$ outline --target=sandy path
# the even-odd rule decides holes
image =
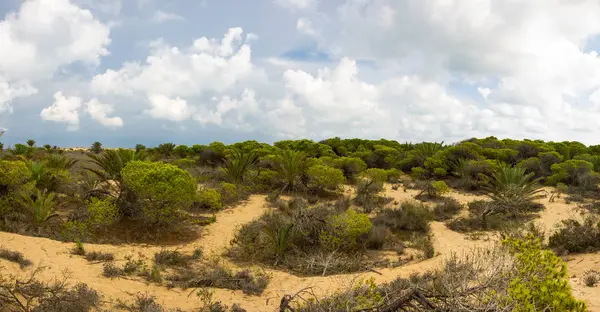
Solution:
[[[490,247],[495,239],[489,241],[468,239],[465,235],[449,230],[442,222],[432,222],[432,227],[436,257],[427,260],[414,262],[395,268],[378,269],[381,275],[374,273],[351,274],[321,277],[298,277],[279,271],[267,270],[272,276],[272,280],[262,296],[248,296],[239,291],[214,289],[214,298],[229,304],[237,302],[249,311],[275,311],[283,295],[293,293],[306,287],[313,287],[314,292],[318,295],[330,294],[336,290],[349,286],[353,279],[359,277],[372,277],[379,283],[391,281],[399,276],[407,276],[414,272],[422,272],[438,266],[444,258],[452,253],[461,254],[480,247]],[[38,238],[0,232],[0,245],[21,252],[28,258],[34,261],[34,265],[42,265],[48,267],[41,274],[41,278],[48,279],[58,276],[65,270],[71,271],[71,280],[86,283],[103,294],[105,300],[113,302],[118,299],[129,299],[130,294],[146,292],[156,295],[159,302],[168,308],[179,307],[186,310],[191,310],[199,307],[201,303],[193,294],[189,296],[189,291],[171,290],[137,280],[119,279],[108,279],[102,276],[102,264],[91,264],[81,257],[71,255],[69,251],[74,244],[59,242],[43,238]],[[198,247],[202,247],[207,255],[220,255],[228,246],[239,225],[252,221],[268,210],[263,196],[250,196],[248,201],[237,207],[219,212],[217,216],[217,222],[207,226],[204,234],[198,241],[168,248],[189,252]],[[587,299],[592,311],[600,311],[600,287],[590,288],[581,285],[580,277],[585,270],[592,268],[599,269],[600,253],[572,257],[568,262],[569,273],[575,277],[570,279],[577,297]],[[552,203],[542,200],[547,207],[537,221],[550,231],[556,223],[563,219],[577,216],[573,205],[567,205],[562,200]],[[122,262],[125,256],[133,254],[149,258],[162,247],[138,245],[127,245],[119,246],[86,244],[85,248],[89,251],[95,250],[114,253],[118,261]],[[387,186],[387,194],[400,202],[411,198],[418,192],[411,190],[404,192],[402,188],[395,191]],[[463,204],[483,197],[454,193],[450,194]],[[15,264],[0,260],[0,265],[10,272],[24,274]]]

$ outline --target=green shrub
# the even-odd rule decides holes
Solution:
[[[353,180],[356,176],[362,172],[367,169],[367,164],[361,159],[357,157],[341,157],[334,160],[334,166],[342,170],[347,180]]]
[[[197,199],[197,203],[198,207],[202,209],[215,210],[219,210],[223,208],[223,204],[221,195],[216,189],[210,188],[204,188],[198,192]]]
[[[34,186],[33,182],[30,182],[30,171],[24,162],[20,161],[12,161],[0,160],[0,217],[11,211],[15,209],[13,208],[17,205],[18,195],[23,192],[30,192]]]
[[[120,218],[120,214],[119,210],[115,204],[114,199],[109,197],[103,200],[96,198],[92,198],[87,202],[86,207],[88,217],[85,222],[90,230],[97,231],[102,230],[117,222]]]
[[[238,188],[234,184],[225,182],[221,182],[219,192],[220,193],[223,203],[228,204],[236,202],[239,200]]]
[[[573,219],[563,220],[559,229],[549,237],[549,247],[561,252],[581,253],[586,252],[591,252],[600,250],[600,224],[597,218],[593,217],[587,217],[583,223]]]
[[[443,181],[431,181],[433,182],[425,181],[418,181],[417,186],[419,188],[421,188],[421,192],[415,197],[419,198],[424,195],[429,198],[439,198],[441,197],[450,191],[449,186]]]
[[[411,232],[416,232],[427,233],[430,228],[429,223],[434,219],[431,211],[425,204],[414,201],[407,201],[402,203],[399,209],[385,209],[374,218],[373,224],[378,225],[385,225],[393,231],[398,232],[406,231]]]
[[[552,174],[551,176],[547,177],[546,182],[549,185],[555,185],[560,182],[567,183],[565,184],[587,188],[595,186],[598,182],[598,173],[593,172],[594,166],[592,163],[584,160],[568,160],[562,163],[556,163],[551,166]]]
[[[197,166],[196,161],[195,159],[186,158],[182,158],[177,160],[176,160],[172,163],[175,165],[180,168],[184,169],[196,167]]]
[[[415,167],[411,168],[411,175],[414,179],[418,180],[425,179],[427,176],[427,171],[425,168],[419,167]]]
[[[130,161],[122,171],[123,182],[138,196],[142,203],[142,218],[145,223],[159,227],[165,226],[167,227],[175,225],[174,221],[179,219],[179,215],[180,209],[189,207],[192,203],[196,195],[196,185],[194,180],[189,173],[173,165],[158,162],[136,161]]]
[[[527,240],[505,240],[504,244],[508,246],[510,251],[516,259],[515,277],[511,280],[508,290],[509,300],[516,306],[512,311],[518,312],[541,311],[565,311],[582,312],[587,311],[586,304],[582,301],[577,300],[573,295],[568,281],[566,265],[562,260],[551,251],[542,249],[539,240],[531,238]]]
[[[393,183],[397,183],[401,182],[401,178],[402,172],[399,170],[395,168],[392,168],[387,170],[387,182]]]
[[[248,179],[256,191],[267,191],[273,189],[281,184],[281,180],[280,175],[277,171],[270,169],[260,169],[260,171],[253,170],[249,170],[248,176],[250,177]]]
[[[463,205],[454,198],[445,198],[441,203],[436,204],[433,210],[433,213],[437,221],[442,221],[450,219],[461,211]]]
[[[308,178],[308,183],[309,187],[316,189],[323,190],[330,190],[335,191],[339,189],[340,185],[344,183],[345,179],[342,170],[322,165],[314,165],[307,169],[306,174]]]
[[[342,214],[331,216],[327,222],[327,230],[323,231],[320,238],[321,244],[330,250],[341,250],[350,251],[364,248],[364,243],[368,235],[372,228],[372,224],[368,216],[368,215],[351,210],[348,210]]]
[[[382,184],[387,181],[388,177],[388,173],[387,170],[376,168],[370,168],[363,172],[361,175],[363,177],[378,183]]]

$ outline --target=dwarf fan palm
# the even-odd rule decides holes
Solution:
[[[492,204],[484,214],[490,214],[498,212],[508,212],[516,215],[522,212],[535,199],[536,195],[543,191],[537,181],[533,179],[534,173],[526,173],[526,169],[519,167],[512,167],[504,163],[498,163],[497,167],[492,174],[492,178],[489,184],[486,188],[490,193],[488,195],[492,200]]]
[[[258,156],[253,152],[245,153],[239,150],[234,150],[231,155],[227,159],[224,164],[223,171],[230,182],[236,184],[242,182],[244,176],[248,169],[258,160]]]
[[[300,151],[296,151],[289,149],[281,149],[277,151],[275,158],[276,169],[282,177],[286,183],[282,191],[289,187],[293,188],[295,182],[299,176],[303,173],[305,165],[305,157],[304,153]]]
[[[145,160],[147,157],[146,153],[142,150],[138,152],[132,150],[122,149],[116,150],[106,150],[102,155],[88,154],[88,156],[96,167],[87,167],[86,170],[98,176],[103,181],[113,180],[118,183],[122,182],[121,171],[128,162],[135,160]]]
[[[58,216],[55,212],[54,214],[55,202],[54,203],[55,193],[47,193],[45,189],[43,192],[38,189],[34,199],[26,192],[20,193],[20,202],[25,211],[30,218],[33,224],[37,227],[43,226],[46,222],[52,218]]]

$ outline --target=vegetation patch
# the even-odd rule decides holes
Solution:
[[[549,246],[560,253],[577,253],[592,252],[600,250],[600,224],[598,218],[594,216],[589,216],[582,222],[573,219],[563,220],[558,230],[549,237]]]
[[[2,259],[19,264],[20,268],[22,269],[31,265],[32,265],[32,263],[29,259],[25,258],[23,254],[20,252],[16,251],[12,251],[4,248],[0,248],[0,259]]]
[[[91,251],[93,252],[87,252],[85,255],[85,259],[90,262],[94,262],[99,261],[97,262],[113,261],[115,256],[111,253],[103,252]]]

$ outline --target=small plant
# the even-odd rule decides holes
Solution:
[[[143,259],[133,260],[133,257],[129,255],[124,258],[127,260],[122,270],[125,275],[131,275],[137,272],[141,272],[145,265]]]
[[[90,262],[97,261],[113,261],[115,256],[111,253],[100,252],[92,251],[94,252],[89,252],[85,254],[85,259]]]
[[[201,209],[214,210],[221,210],[223,207],[222,197],[220,193],[216,189],[210,188],[205,188],[205,189],[198,191],[196,202],[195,206]]]
[[[124,275],[124,273],[122,269],[118,267],[112,262],[108,262],[103,265],[103,275],[104,277],[113,278],[118,277]]]
[[[30,139],[26,141],[26,144],[30,147],[34,147],[36,143],[36,141],[31,139]]]
[[[442,221],[450,219],[461,211],[463,205],[455,199],[451,198],[445,198],[442,203],[437,203],[433,210],[433,213],[437,221]]]
[[[178,251],[174,251],[164,250],[160,251],[155,254],[154,260],[156,264],[167,266],[188,266],[192,261],[200,258],[202,254],[202,249],[196,249],[191,256],[186,255]]]
[[[31,265],[32,265],[32,262],[28,259],[26,259],[22,253],[15,251],[11,251],[7,249],[3,248],[0,248],[0,259],[4,259],[15,263],[18,263],[21,269],[22,269]]]
[[[582,279],[584,284],[588,287],[594,287],[600,280],[600,272],[599,272],[595,270],[588,270],[584,272],[583,279]]]
[[[80,255],[82,256],[86,254],[83,243],[79,240],[78,239],[75,243],[75,245],[73,248],[72,247],[71,254],[76,255]]]

